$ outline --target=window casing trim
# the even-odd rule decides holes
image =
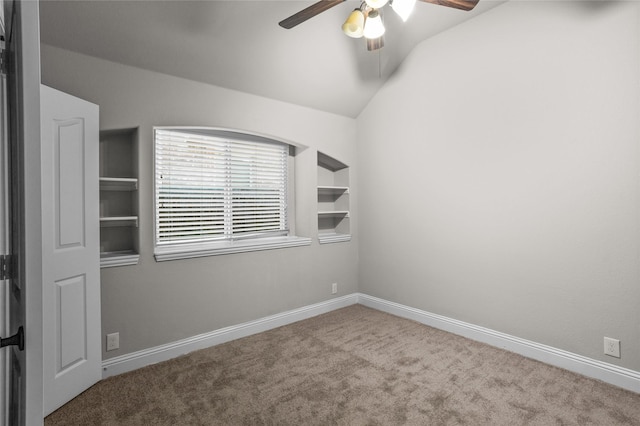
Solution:
[[[292,236],[283,236],[281,237],[272,237],[241,240],[191,244],[178,244],[163,246],[156,246],[154,254],[156,261],[166,261],[237,253],[277,249],[293,247],[309,246],[312,242],[312,238]]]
[[[290,146],[290,151],[288,163],[290,171],[294,168],[293,153],[295,147],[300,145],[279,139],[250,132],[213,127],[165,126],[153,126],[153,150],[154,154],[153,169],[154,182],[153,186],[154,232],[154,254],[156,261],[163,261],[220,255],[256,251],[305,246],[311,245],[311,238],[295,236],[295,205],[293,187],[293,172],[288,180],[287,214],[289,222],[289,235],[281,236],[265,236],[254,238],[212,241],[203,241],[192,243],[187,242],[170,244],[158,242],[155,223],[157,210],[156,199],[156,189],[155,177],[156,173],[155,146],[155,138],[156,130],[171,130],[228,139],[230,140],[284,144]]]

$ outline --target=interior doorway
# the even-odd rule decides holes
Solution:
[[[2,11],[2,47],[0,68],[3,82],[1,97],[2,108],[0,112],[1,167],[0,178],[0,250],[0,296],[2,344],[8,346],[0,349],[0,369],[4,379],[1,386],[2,421],[13,426],[32,425],[37,426],[43,424],[42,393],[42,264],[41,260],[42,216],[40,205],[41,184],[40,125],[40,94],[39,3],[35,1],[0,0]],[[20,335],[20,330],[24,330],[23,338],[9,338]]]
[[[9,251],[9,236],[8,197],[9,193],[8,180],[8,144],[7,113],[8,103],[6,89],[6,73],[4,69],[0,69],[0,255],[5,256]],[[7,407],[9,402],[9,389],[8,376],[9,360],[8,351],[0,349],[0,423],[9,424]],[[9,303],[8,292],[9,286],[7,280],[2,279],[0,283],[0,337],[9,335],[8,325],[9,321]],[[0,44],[0,48],[4,51],[6,38],[4,12],[4,0],[0,0]]]

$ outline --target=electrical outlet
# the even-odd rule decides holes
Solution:
[[[331,289],[332,294],[336,294],[338,290],[337,288],[338,284],[337,283],[333,283],[332,286],[332,291]]]
[[[616,339],[605,337],[604,338],[604,354],[614,357],[619,358],[621,357],[620,352],[620,341]]]
[[[114,350],[119,349],[119,333],[115,333],[107,334],[106,339],[106,351],[110,351]]]

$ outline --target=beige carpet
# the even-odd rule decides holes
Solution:
[[[479,343],[361,306],[357,305],[198,352],[102,381],[45,419],[45,425],[439,425],[640,425],[640,395],[627,391]]]

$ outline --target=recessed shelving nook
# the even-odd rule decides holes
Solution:
[[[318,212],[318,239],[320,244],[350,241],[351,237],[350,231],[349,190],[349,167],[343,163],[323,153],[318,152],[317,166],[318,172],[318,185],[317,190]]]
[[[138,208],[138,131],[136,127],[127,129],[105,130],[100,132],[100,165],[99,169],[100,181],[100,242],[101,268],[138,264],[139,259]]]

